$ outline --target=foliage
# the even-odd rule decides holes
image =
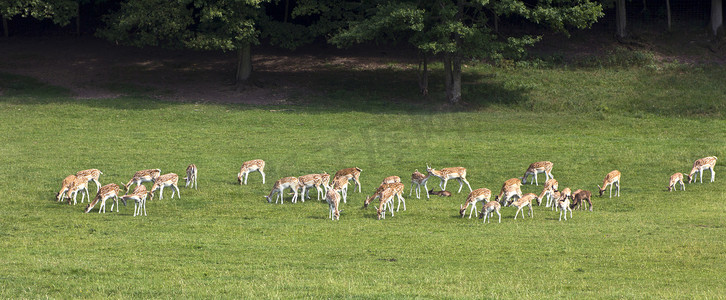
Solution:
[[[55,23],[64,26],[68,24],[72,18],[76,17],[79,2],[74,0],[0,0],[0,14],[3,18],[10,19],[16,16],[25,17],[31,17],[40,20],[49,19]]]

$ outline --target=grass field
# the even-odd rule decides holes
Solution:
[[[713,155],[726,159],[726,130],[723,71],[712,69],[663,72],[646,69],[496,69],[481,67],[468,70],[471,80],[465,88],[474,110],[429,110],[425,104],[384,103],[392,94],[345,86],[303,106],[271,107],[160,102],[140,97],[74,100],[65,91],[21,77],[0,74],[0,165],[0,298],[467,298],[723,298],[726,293],[725,169],[719,160],[714,183],[688,184],[685,192],[665,192],[669,176],[675,172],[688,172],[695,159]],[[616,168],[623,172],[621,198],[594,197],[594,212],[575,211],[573,219],[558,223],[558,213],[536,206],[533,218],[513,220],[514,208],[503,208],[502,224],[482,224],[480,220],[459,218],[458,209],[469,189],[456,194],[457,182],[449,182],[452,198],[417,199],[408,195],[410,174],[416,169],[466,166],[472,188],[487,187],[496,193],[506,179],[521,176],[529,163],[542,160],[554,161],[553,173],[563,187],[588,189],[595,192],[606,173]],[[147,217],[132,217],[133,206],[121,207],[120,213],[81,213],[84,205],[69,206],[53,200],[64,176],[89,168],[102,169],[101,184],[126,182],[136,170],[155,168],[182,175],[189,162],[199,167],[199,190],[181,188],[181,198],[149,201]],[[270,205],[263,199],[276,179],[352,167],[362,167],[363,193],[351,192],[338,222],[327,220],[327,205],[314,199],[298,204]],[[361,209],[363,198],[373,192],[382,177],[400,175],[406,185],[407,210],[378,222],[373,208]],[[243,160],[266,159],[267,184],[263,185],[258,173],[251,173],[249,186],[237,185],[236,175]],[[399,74],[392,71],[377,74],[387,82]],[[541,187],[526,185],[522,191],[540,193]],[[431,179],[428,187],[438,186],[438,179]]]

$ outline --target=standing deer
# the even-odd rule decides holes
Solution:
[[[416,195],[417,199],[420,199],[421,189],[421,185],[425,186],[424,187],[424,191],[428,190],[427,186],[427,182],[429,178],[429,174],[428,173],[425,175],[421,173],[416,169],[412,174],[411,185],[411,187],[409,195],[410,196],[414,189],[414,185],[416,188]],[[429,194],[426,194],[427,199],[429,198]]]
[[[136,184],[137,186],[144,182],[152,182],[161,175],[160,169],[149,169],[145,170],[137,171],[132,178],[128,183],[124,185],[124,190],[128,191],[132,184]]]
[[[106,204],[106,200],[110,198],[114,198],[111,209],[112,213],[115,204],[118,213],[120,204],[118,203],[119,197],[120,187],[116,184],[111,183],[101,187],[99,191],[96,196],[92,202],[88,204],[84,212],[87,213],[91,211],[96,204],[100,201],[99,214],[103,209],[103,213],[105,213]]]
[[[476,203],[484,201],[489,202],[491,195],[491,191],[485,188],[482,188],[471,191],[466,200],[465,205],[460,205],[460,210],[459,212],[462,218],[465,216],[466,210],[470,205],[471,207],[469,216],[469,220],[473,214],[478,214],[476,207]]]
[[[516,196],[516,198],[521,198],[522,196],[521,186],[522,184],[521,180],[517,178],[512,178],[504,182],[499,195],[495,197],[494,201],[498,201],[501,204],[505,206],[509,206]]]
[[[284,204],[284,198],[283,193],[286,188],[293,189],[294,195],[292,199],[292,203],[296,203],[298,196],[297,190],[298,182],[298,177],[286,177],[280,179],[276,181],[269,195],[264,196],[267,200],[268,204],[272,202],[272,198],[277,192],[279,195],[275,200],[275,204],[277,204],[277,201],[280,200],[280,204]]]
[[[87,181],[93,181],[97,186],[97,193],[100,189],[101,185],[99,181],[100,175],[103,174],[100,170],[96,169],[88,169],[86,170],[79,171],[76,173],[76,177],[82,177],[86,178]]]
[[[609,195],[611,199],[612,197],[612,189],[614,184],[616,187],[616,197],[620,197],[620,182],[621,172],[617,170],[612,170],[614,171],[609,172],[604,179],[603,184],[603,186],[598,185],[599,192],[599,196],[602,196],[604,192],[608,185],[610,186],[610,193]]]
[[[482,210],[479,215],[480,220],[482,217],[485,224],[489,218],[489,223],[492,215],[492,212],[496,212],[498,214],[499,218],[499,223],[501,223],[501,215],[500,213],[501,205],[499,202],[495,201],[490,201],[484,204],[483,205]]]
[[[538,174],[545,173],[547,179],[554,178],[551,172],[553,167],[553,163],[549,161],[542,161],[536,162],[531,164],[525,172],[524,176],[521,178],[524,185],[528,182],[526,180],[529,175],[531,175],[534,177],[534,181],[538,186],[538,181],[537,176]],[[530,183],[531,185],[531,180]]]
[[[265,175],[264,171],[265,165],[265,160],[256,159],[258,160],[252,160],[244,162],[241,167],[240,171],[238,174],[238,181],[241,186],[244,183],[246,186],[249,173],[254,172],[259,172],[262,177],[262,183],[265,184]]]
[[[337,178],[341,178],[342,177],[347,179],[345,180],[353,180],[356,186],[357,186],[360,194],[361,190],[361,185],[359,179],[362,169],[361,169],[357,167],[352,167],[354,168],[348,168],[340,170],[336,172],[333,178],[334,182]]]
[[[427,164],[427,170],[428,174],[440,178],[440,187],[442,190],[446,190],[446,185],[449,179],[456,179],[460,183],[460,187],[457,193],[460,193],[464,183],[469,187],[470,191],[473,191],[469,183],[466,179],[467,172],[466,168],[460,167],[444,168],[440,170],[436,170],[431,168]]]
[[[185,187],[187,187],[191,184],[194,189],[197,189],[197,175],[198,173],[197,168],[195,164],[191,164],[187,167],[186,172],[186,177],[182,178],[185,180]]]
[[[717,161],[717,156],[710,156],[712,157],[707,157],[699,159],[695,161],[691,170],[688,176],[688,182],[690,183],[693,181],[695,181],[693,177],[695,173],[699,173],[700,177],[700,181],[702,184],[702,176],[704,170],[711,170],[711,182],[715,182],[715,173],[714,168]]]
[[[683,191],[685,191],[685,185],[683,179],[683,174],[679,172],[673,174],[670,178],[668,189],[668,191],[672,191],[676,189],[675,186],[678,183],[680,183],[680,187],[681,185]]]

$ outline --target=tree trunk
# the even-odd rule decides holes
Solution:
[[[80,35],[80,4],[78,4],[76,11],[76,36],[79,37]]]
[[[2,18],[3,33],[5,38],[8,38],[9,36],[9,32],[7,20],[5,17],[6,16],[0,16],[1,20]]]
[[[671,9],[670,6],[670,0],[666,0],[667,19],[668,29],[668,31],[671,31],[672,27]]]
[[[626,37],[626,13],[625,0],[616,0],[616,34],[617,38],[621,39]]]
[[[722,0],[711,0],[711,28],[714,35],[718,35],[719,31],[722,27],[723,21],[722,11],[723,9],[722,4]]]
[[[252,70],[251,51],[251,44],[247,43],[243,45],[238,49],[238,56],[236,78],[236,83],[239,84],[246,82],[249,78],[251,74]]]
[[[419,66],[419,71],[418,75],[419,79],[419,85],[420,91],[422,95],[427,96],[428,94],[428,70],[427,65],[428,57],[426,53],[421,53],[421,56]]]
[[[445,53],[443,57],[444,72],[446,99],[448,100],[452,99],[453,74],[452,73],[452,60],[451,58],[452,54],[450,53]]]
[[[289,9],[289,1],[291,0],[285,0],[284,18],[283,23],[287,23],[288,19]]]
[[[444,55],[444,69],[445,77],[446,95],[446,99],[452,104],[458,104],[462,97],[461,92],[461,59],[459,55],[455,53],[448,53]]]

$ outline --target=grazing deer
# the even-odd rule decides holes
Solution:
[[[372,196],[368,197],[364,202],[363,208],[366,208],[369,204],[369,203],[378,198],[383,197],[385,190],[391,190],[395,191],[394,196],[397,196],[398,200],[398,205],[397,212],[400,208],[402,202],[404,206],[404,212],[406,209],[405,200],[402,195],[404,189],[404,185],[401,183],[393,183],[389,184],[383,184],[379,186]]]
[[[711,182],[715,182],[715,173],[714,168],[717,161],[717,156],[710,156],[712,157],[707,157],[699,159],[694,162],[693,167],[688,176],[688,182],[690,183],[694,181],[693,175],[698,172],[700,176],[700,182],[703,183],[702,179],[703,171],[707,169],[711,171]]]
[[[327,191],[327,192],[325,196],[325,199],[329,206],[329,217],[333,220],[339,220],[340,214],[339,205],[341,198],[340,194],[338,194],[338,191],[332,188]]]
[[[417,199],[420,199],[421,189],[421,185],[425,187],[424,191],[428,190],[427,186],[427,182],[429,178],[429,174],[425,175],[421,173],[416,169],[412,174],[411,178],[411,187],[409,195],[410,196],[414,189],[414,185],[416,188],[416,195]],[[428,200],[429,197],[427,193],[427,195],[426,194]]]
[[[430,190],[429,190],[427,194],[430,195],[437,195],[441,197],[448,197],[452,196],[451,192],[443,190],[444,191],[435,191],[432,189]]]
[[[309,174],[298,177],[298,184],[297,189],[302,189],[302,194],[301,192],[303,203],[306,198],[310,199],[308,187],[309,188],[315,187],[317,191],[317,200],[320,200],[321,196],[325,197],[326,196],[321,188],[323,182],[321,174]]]
[[[483,223],[487,223],[487,219],[489,219],[489,223],[492,215],[492,212],[496,212],[498,214],[499,218],[499,223],[501,223],[501,215],[500,213],[501,205],[499,202],[495,201],[489,201],[483,205],[481,213],[479,215],[479,219],[483,218],[484,219]]]
[[[394,216],[393,209],[393,197],[397,196],[399,200],[398,205],[397,212],[400,208],[401,201],[404,205],[404,212],[406,209],[405,200],[403,199],[402,194],[404,189],[404,185],[400,183],[391,184],[389,188],[384,188],[382,192],[379,195],[380,201],[379,206],[375,207],[376,208],[378,220],[382,218],[385,219],[385,212],[387,205],[389,209],[392,217]]]
[[[135,189],[132,194],[124,195],[120,197],[125,206],[127,200],[130,199],[135,201],[134,208],[134,217],[141,214],[143,208],[143,215],[145,216],[147,215],[146,210],[146,202],[147,196],[152,193],[148,191],[144,185],[139,184]]]
[[[345,176],[341,177],[337,177],[333,179],[333,186],[332,188],[340,191],[343,199],[344,203],[347,203],[347,193],[348,189],[349,181]]]
[[[398,176],[394,176],[396,175],[392,176],[391,176],[384,178],[382,182],[381,181],[381,185],[384,184],[399,183],[401,182],[401,178]]]
[[[76,176],[74,175],[69,175],[63,180],[62,185],[60,190],[56,195],[56,200],[59,201],[63,201],[65,197],[65,194],[71,186],[76,178]]]
[[[612,195],[612,189],[614,184],[616,187],[616,197],[620,197],[620,182],[621,172],[617,170],[612,170],[614,171],[609,172],[604,179],[603,184],[603,186],[598,185],[599,192],[599,196],[602,196],[604,192],[608,185],[610,186],[610,193],[609,195],[611,199]]]
[[[99,191],[96,196],[92,202],[88,204],[84,212],[86,213],[90,212],[97,203],[101,200],[101,204],[99,208],[99,214],[103,209],[103,213],[105,213],[106,204],[106,200],[110,198],[114,198],[114,202],[113,200],[111,210],[112,213],[115,204],[118,213],[120,204],[118,202],[119,197],[120,187],[116,184],[111,183],[101,187]]]
[[[154,200],[154,193],[157,189],[160,190],[159,196],[160,195],[159,199],[162,200],[163,198],[163,189],[166,187],[172,187],[172,194],[171,198],[173,199],[176,191],[177,198],[181,199],[180,198],[180,192],[178,186],[178,175],[174,173],[169,173],[157,177],[155,180],[150,192],[149,191],[150,196],[150,200]]]
[[[70,204],[71,197],[73,200],[73,205],[76,205],[77,193],[82,192],[82,198],[81,203],[85,202],[84,201],[85,197],[88,197],[90,202],[91,200],[88,190],[88,180],[84,177],[80,177],[76,176],[76,177],[66,192],[66,197],[68,197],[68,204]]]
[[[252,160],[244,162],[241,167],[240,171],[238,174],[238,181],[241,186],[244,183],[246,186],[249,173],[254,172],[259,172],[262,177],[262,183],[265,184],[265,176],[264,169],[266,164],[264,160],[256,159],[258,160]],[[244,181],[243,179],[244,176]]]
[[[124,185],[124,188],[127,192],[131,186],[131,185],[136,184],[137,186],[144,182],[153,182],[156,178],[160,176],[161,172],[160,169],[148,169],[146,170],[137,171],[132,178],[128,183]]]
[[[485,188],[481,188],[472,191],[468,196],[465,202],[465,205],[460,205],[460,210],[459,212],[462,218],[465,216],[466,209],[471,206],[469,217],[470,220],[473,213],[474,214],[478,215],[476,207],[476,203],[484,201],[489,202],[491,195],[491,191]]]
[[[501,204],[505,206],[509,206],[515,197],[519,199],[522,195],[521,187],[522,183],[520,179],[516,178],[511,178],[504,183],[501,189],[500,194],[495,197],[494,201],[498,201]]]
[[[441,179],[440,183],[440,187],[442,190],[446,190],[446,185],[449,179],[456,179],[460,183],[460,187],[457,193],[460,193],[464,183],[469,187],[470,191],[473,191],[469,183],[466,179],[466,168],[460,167],[444,168],[440,170],[436,170],[431,168],[427,164],[427,171],[429,175],[435,176]]]
[[[354,168],[348,168],[337,171],[335,175],[334,176],[334,181],[338,178],[344,177],[348,180],[353,180],[356,186],[357,186],[360,194],[361,190],[361,185],[359,181],[359,178],[362,171],[363,170],[357,167],[352,167]]]
[[[86,170],[79,171],[76,173],[76,177],[82,177],[86,178],[87,181],[93,181],[97,186],[97,193],[100,189],[101,185],[99,181],[100,175],[103,174],[100,170],[96,169],[88,169]]]
[[[537,175],[541,173],[545,173],[547,179],[554,178],[551,172],[553,167],[553,163],[549,161],[540,161],[542,162],[537,162],[530,164],[524,175],[521,179],[524,185],[528,182],[526,180],[529,175],[531,175],[534,177],[534,181],[538,186],[538,180]],[[531,185],[531,180],[530,183]]]
[[[529,208],[530,215],[533,219],[533,214],[532,201],[538,198],[537,197],[536,195],[532,193],[527,193],[516,201],[511,204],[512,205],[517,207],[518,209],[515,215],[514,219],[516,220],[518,214],[523,208],[528,206]],[[523,218],[525,218],[525,214],[526,213],[522,212]]]
[[[275,204],[277,204],[277,201],[280,200],[280,204],[284,204],[284,199],[283,192],[287,187],[293,190],[294,194],[292,199],[292,203],[296,203],[298,195],[297,191],[297,187],[299,182],[297,177],[286,177],[280,179],[276,181],[269,195],[264,196],[267,200],[268,203],[271,203],[273,195],[278,192],[278,196],[275,200]]]
[[[676,189],[675,186],[678,183],[680,183],[680,187],[681,185],[683,191],[685,191],[685,185],[683,179],[683,174],[679,172],[673,174],[670,178],[668,189],[668,191],[672,191]]]
[[[563,200],[567,198],[572,198],[572,192],[570,188],[566,188],[561,191],[562,192],[556,193],[555,201],[556,203]],[[556,204],[554,205],[553,206],[553,210],[557,211],[559,210],[559,206]]]
[[[185,180],[185,187],[187,187],[191,184],[194,189],[197,189],[197,168],[195,164],[191,164],[187,167],[186,172],[186,177],[182,178]]]
[[[572,199],[571,208],[575,208],[577,206],[578,211],[586,200],[589,207],[589,211],[593,211],[593,206],[591,200],[591,192],[586,190],[581,190],[579,189],[573,192],[571,197]],[[587,206],[586,209],[587,211]]]
[[[570,205],[570,201],[569,198],[565,197],[562,199],[557,201],[557,206],[559,207],[560,211],[560,216],[559,221],[562,221],[562,217],[564,212],[565,221],[567,221],[567,212],[569,209],[570,213],[570,218],[572,218],[572,207],[575,205]]]
[[[552,178],[553,179],[548,179],[545,184],[542,192],[538,198],[540,201],[538,201],[538,206],[541,205],[541,199],[542,201],[546,195],[547,199],[546,207],[549,207],[554,204],[552,200],[554,200],[552,198],[554,194],[558,189],[558,182],[556,179]]]

